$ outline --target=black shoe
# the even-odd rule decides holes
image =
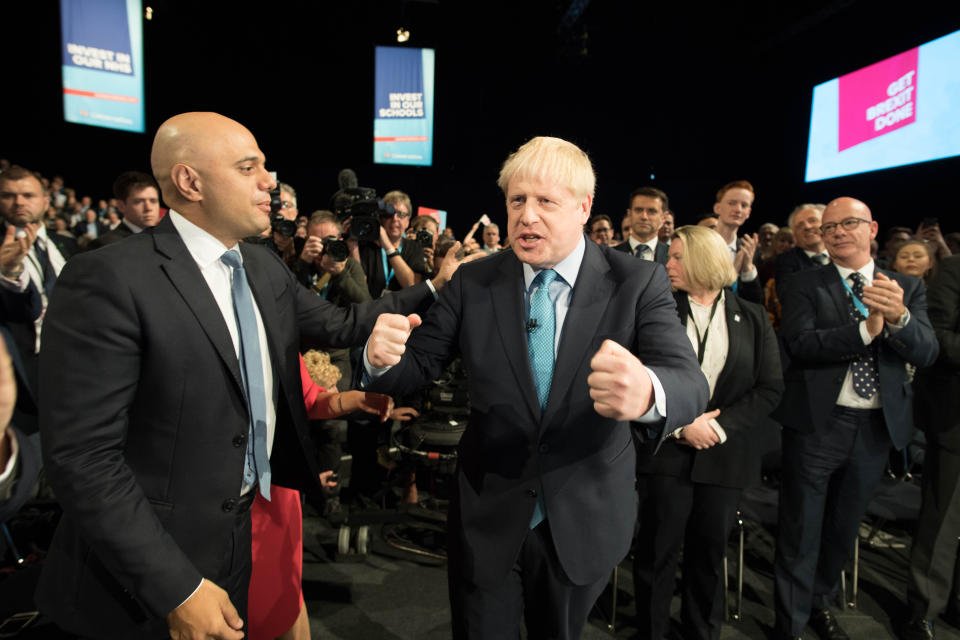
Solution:
[[[927,619],[920,618],[908,621],[900,630],[900,638],[903,640],[932,640],[935,638],[933,626]]]
[[[845,633],[831,613],[830,609],[823,609],[812,611],[808,624],[819,636],[823,640],[849,640],[849,636]]]

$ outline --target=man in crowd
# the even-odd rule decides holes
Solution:
[[[393,207],[393,212],[384,211],[379,214],[380,228],[378,238],[359,242],[353,240],[349,241],[352,256],[360,263],[367,278],[368,291],[373,299],[379,298],[387,291],[396,291],[413,285],[417,282],[416,274],[425,274],[423,248],[416,240],[404,240],[404,234],[410,222],[412,204],[408,195],[400,191],[391,191],[384,195],[383,202]]]
[[[827,205],[822,216],[821,233],[833,263],[795,277],[783,291],[781,333],[791,359],[785,375],[786,391],[774,418],[783,425],[783,459],[775,569],[776,632],[782,638],[800,638],[808,621],[824,640],[840,640],[848,638],[830,611],[842,568],[851,552],[866,506],[881,478],[891,446],[900,449],[910,441],[914,429],[912,398],[906,366],[926,367],[934,362],[939,348],[927,315],[923,284],[913,277],[877,270],[870,255],[870,243],[878,228],[866,204],[851,198],[838,198]]]
[[[587,223],[587,229],[588,235],[593,242],[602,245],[612,246],[614,243],[614,231],[610,217],[604,214],[598,214],[591,217]]]
[[[95,240],[103,235],[107,232],[107,228],[99,219],[96,209],[91,207],[84,210],[83,214],[83,218],[79,224],[74,227],[72,231],[75,237],[80,238],[87,237],[90,241]]]
[[[432,274],[439,264],[435,259],[435,254],[436,246],[439,235],[439,225],[435,218],[428,215],[417,215],[411,222],[407,234],[408,238],[415,239],[418,232],[425,231],[429,233],[432,239],[428,245],[423,245],[423,249],[425,272],[428,275]]]
[[[775,281],[778,298],[782,299],[784,287],[795,273],[817,268],[828,263],[829,259],[820,229],[822,214],[825,206],[821,204],[801,204],[792,211],[788,218],[788,226],[792,229],[795,247],[781,254],[776,258],[775,269]]]
[[[281,182],[279,183],[281,206],[279,213],[287,220],[295,222],[299,214],[297,203],[297,199],[296,192],[292,186],[286,183]]]
[[[697,223],[698,226],[703,226],[712,229],[716,230],[719,224],[717,215],[713,212],[709,212],[700,216],[700,217]]]
[[[675,227],[674,222],[674,216],[672,212],[665,209],[664,214],[663,223],[659,229],[658,236],[659,241],[669,247]]]
[[[717,193],[713,210],[717,217],[716,230],[728,245],[733,263],[738,275],[738,280],[734,285],[734,290],[743,298],[761,304],[763,303],[763,290],[758,278],[759,274],[754,259],[758,241],[758,234],[745,234],[738,236],[739,229],[751,215],[754,193],[752,185],[744,179],[726,184]]]
[[[332,212],[320,210],[315,212],[310,218],[307,228],[308,236],[294,271],[300,283],[334,304],[342,307],[371,300],[366,284],[362,268],[356,260],[348,255],[342,256],[335,251],[327,250],[331,243],[337,241],[342,242],[342,225]]]
[[[955,598],[958,546],[957,541],[960,536],[960,382],[960,255],[942,261],[928,291],[929,316],[940,345],[939,358],[934,366],[917,372],[917,382],[914,386],[918,425],[925,432],[927,443],[922,476],[922,504],[910,556],[910,569],[907,593],[908,614],[906,623],[900,634],[903,640],[928,640],[935,637],[933,623],[942,613],[955,627],[960,616]]]
[[[113,185],[113,191],[117,201],[117,209],[123,217],[119,225],[90,243],[89,247],[93,249],[117,242],[131,235],[138,233],[147,228],[155,226],[159,221],[159,192],[156,180],[149,174],[137,171],[128,171],[119,175]]]
[[[629,253],[644,260],[665,264],[668,259],[668,246],[659,241],[658,232],[663,223],[664,211],[668,206],[667,194],[655,187],[641,187],[632,192],[629,199],[629,206],[626,214],[629,218],[631,233],[626,242],[617,245],[616,250]]]
[[[498,225],[492,222],[484,226],[482,238],[483,238],[483,245],[482,250],[489,255],[501,250],[500,243],[500,233]]]
[[[631,424],[641,438],[658,438],[698,416],[706,402],[706,384],[678,320],[664,269],[584,240],[583,229],[592,205],[595,179],[589,158],[574,144],[555,138],[534,138],[506,160],[498,182],[505,195],[512,252],[502,252],[465,267],[407,342],[411,328],[420,325],[420,316],[381,315],[367,344],[365,365],[373,387],[403,394],[436,377],[459,345],[470,377],[471,418],[460,443],[458,472],[449,516],[448,567],[454,638],[519,638],[523,618],[531,638],[578,638],[589,610],[630,546],[636,514],[635,457]]]
[[[316,490],[318,471],[305,447],[307,422],[297,362],[300,334],[317,337],[332,347],[362,342],[380,311],[408,312],[428,305],[448,274],[370,304],[340,309],[298,285],[292,273],[266,248],[239,240],[258,234],[269,225],[270,191],[275,185],[254,136],[239,123],[214,113],[186,113],[167,120],[156,133],[150,161],[170,212],[156,227],[108,247],[80,255],[66,267],[47,313],[41,382],[42,449],[48,478],[65,511],[41,573],[37,606],[67,632],[89,638],[209,637],[241,639],[250,570],[250,505],[257,492],[269,500],[271,484]]]

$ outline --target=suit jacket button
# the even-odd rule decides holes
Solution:
[[[232,511],[236,505],[237,501],[235,498],[228,498],[223,502],[222,506],[222,510],[228,513]]]
[[[540,444],[537,450],[541,453],[545,453],[549,452],[550,448],[548,444]]]
[[[536,498],[538,494],[537,490],[535,489],[528,489],[526,492],[528,496],[532,498]]]
[[[239,434],[233,438],[232,442],[233,446],[239,448],[244,446],[246,442],[247,434]]]

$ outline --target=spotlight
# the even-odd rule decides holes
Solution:
[[[403,43],[408,41],[410,37],[410,32],[406,29],[401,27],[396,30],[397,43]]]
[[[152,20],[153,14],[153,8],[150,6],[146,6],[145,9],[145,19],[149,21]]]

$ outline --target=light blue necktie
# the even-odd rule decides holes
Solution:
[[[528,326],[533,327],[528,334],[528,350],[531,368],[534,378],[541,412],[546,409],[553,373],[555,357],[555,308],[549,294],[550,284],[559,277],[556,271],[549,269],[539,272],[533,282],[534,291],[530,297]],[[530,524],[532,530],[547,517],[541,487]]]
[[[235,314],[240,336],[240,368],[245,389],[250,419],[243,484],[249,487],[259,480],[259,491],[265,499],[270,500],[271,472],[267,449],[266,405],[262,363],[254,303],[240,255],[237,250],[228,250],[219,259],[232,269],[232,295]]]

